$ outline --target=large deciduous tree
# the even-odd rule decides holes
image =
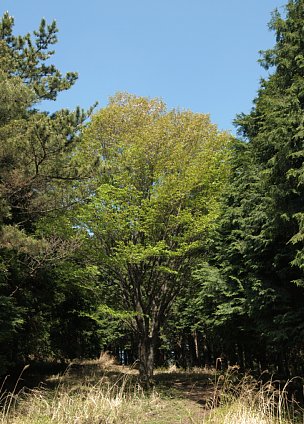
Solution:
[[[206,252],[208,237],[220,210],[219,197],[225,185],[227,175],[230,137],[225,133],[220,133],[206,115],[177,110],[167,111],[165,104],[160,100],[137,97],[127,94],[119,94],[111,99],[110,104],[95,115],[84,136],[86,148],[82,153],[84,158],[94,155],[99,163],[95,189],[89,202],[80,212],[77,225],[85,229],[95,251],[95,257],[103,274],[108,276],[108,282],[119,287],[118,295],[124,308],[134,314],[133,325],[138,341],[138,353],[140,376],[147,385],[152,377],[156,344],[160,327],[164,323],[171,304],[183,286],[187,284],[193,258]]]

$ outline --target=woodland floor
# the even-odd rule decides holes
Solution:
[[[158,397],[154,404],[144,412],[139,423],[146,424],[185,424],[202,423],[208,414],[208,404],[214,395],[214,389],[215,373],[211,370],[203,370],[199,369],[191,371],[181,371],[173,367],[171,369],[155,370],[155,385],[154,390]],[[65,371],[43,377],[41,373],[34,372],[29,369],[25,371],[19,382],[20,386],[25,385],[29,387],[35,387],[39,386],[51,390],[63,385],[71,390],[75,390],[85,384],[98,384],[101,380],[108,384],[125,385],[131,387],[135,387],[138,377],[138,371],[133,368],[117,365],[110,360],[96,360],[90,361],[76,362],[67,367]]]
[[[7,378],[4,386],[5,390],[0,397],[0,405],[2,409],[1,424],[157,424],[241,424],[285,424],[304,423],[304,409],[299,403],[286,396],[287,392],[280,391],[268,382],[261,385],[250,376],[239,376],[237,368],[232,367],[229,374],[218,375],[214,370],[202,369],[194,369],[190,371],[183,371],[173,367],[169,369],[156,369],[155,374],[155,386],[148,392],[144,391],[138,383],[138,371],[134,368],[115,364],[112,358],[105,354],[100,359],[88,361],[76,361],[65,367],[59,365],[48,367],[44,364],[37,368],[37,364],[26,368],[19,378],[13,375]]]
[[[160,395],[160,399],[155,403],[155,407],[145,413],[141,422],[147,424],[189,424],[201,422],[208,412],[208,403],[213,396],[214,392],[214,383],[215,375],[213,371],[199,370],[191,372],[181,371],[172,368],[168,370],[155,370],[155,385],[154,390]],[[79,364],[74,364],[63,378],[71,384],[76,383],[85,379],[86,382],[93,383],[99,378],[104,378],[108,379],[113,383],[119,383],[127,380],[127,384],[134,386],[138,378],[138,371],[128,367],[111,364],[107,367],[100,366],[98,362],[84,362]]]

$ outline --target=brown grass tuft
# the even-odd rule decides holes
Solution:
[[[224,375],[217,377],[215,386],[213,396],[209,401],[210,414],[206,423],[212,424],[289,424],[304,423],[304,411],[296,400],[288,396],[288,387],[293,380],[288,381],[282,385],[279,381],[270,380],[265,384],[249,375],[239,378],[237,369],[231,369]]]

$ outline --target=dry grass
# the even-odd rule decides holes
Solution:
[[[54,375],[48,379],[48,385],[25,392],[18,392],[6,393],[2,398],[2,410],[0,414],[0,424],[125,424],[189,424],[193,422],[192,416],[193,412],[197,415],[200,410],[199,406],[193,405],[190,401],[159,394],[156,389],[146,393],[137,382],[134,369],[129,369],[105,362],[99,360],[87,361],[80,363],[73,363],[63,375]]]
[[[212,398],[209,402],[210,413],[205,423],[212,424],[284,424],[304,423],[304,411],[300,406],[296,400],[288,396],[288,388],[292,381],[288,381],[282,385],[277,381],[271,380],[264,384],[255,380],[252,376],[246,374],[243,378],[239,379],[237,374],[237,370],[233,369],[226,374],[219,377],[216,382]]]
[[[112,383],[106,378],[102,378],[98,383],[94,384],[89,383],[77,384],[59,384],[55,390],[48,390],[41,387],[33,390],[27,393],[7,394],[4,403],[0,420],[0,424],[46,424],[50,423],[63,424],[95,424],[142,423],[141,419],[142,415],[155,407],[159,401],[157,393],[153,392],[146,395],[138,385],[129,386],[127,377],[125,377],[119,381]]]
[[[248,375],[240,379],[235,369],[223,376],[215,377],[214,386],[210,397],[210,390],[200,393],[211,398],[205,406],[186,396],[187,391],[182,389],[178,396],[174,390],[163,391],[160,387],[146,394],[138,384],[132,369],[128,371],[114,363],[110,357],[106,356],[97,360],[75,365],[82,366],[80,373],[77,367],[70,367],[64,375],[54,376],[50,380],[54,388],[37,388],[26,393],[13,391],[2,396],[2,410],[0,414],[0,424],[166,424],[285,424],[304,423],[303,412],[297,403],[287,398],[287,384],[280,388],[277,383],[271,381],[266,384],[260,384]],[[200,378],[208,371],[199,369],[180,373],[180,380],[191,386],[191,379]],[[175,369],[167,370],[168,378],[178,376],[179,371]],[[162,372],[165,379],[166,373]],[[184,398],[180,395],[184,393]]]
[[[210,376],[210,375],[214,376],[216,374],[214,369],[202,367],[195,367],[184,369],[179,368],[175,365],[170,365],[169,367],[156,369],[155,372],[156,375],[160,373],[165,374],[170,374],[191,375],[197,375],[195,376],[201,375]]]

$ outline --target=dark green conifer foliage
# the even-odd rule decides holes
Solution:
[[[34,90],[37,101],[44,99],[55,100],[59,92],[70,88],[75,82],[77,78],[77,73],[73,72],[68,72],[64,77],[53,64],[48,64],[47,60],[55,53],[49,47],[57,43],[57,34],[58,31],[55,20],[48,26],[44,18],[42,19],[38,30],[33,33],[34,37],[29,34],[22,36],[15,36],[13,33],[14,19],[7,13],[5,13],[0,24],[0,38],[1,68],[11,76],[19,77],[26,85]]]
[[[269,27],[276,31],[276,38],[277,42],[274,48],[263,52],[261,62],[266,69],[274,69],[268,80],[262,81],[260,90],[253,111],[247,116],[238,116],[237,123],[244,135],[250,140],[252,153],[255,159],[260,176],[265,185],[265,197],[269,197],[266,219],[261,228],[259,235],[269,247],[273,257],[271,258],[273,270],[281,282],[290,282],[303,283],[303,267],[297,259],[303,250],[303,241],[300,236],[300,226],[304,205],[303,175],[304,103],[304,1],[290,1],[287,6],[287,15],[284,21],[276,11]]]
[[[71,265],[70,279],[59,277],[63,260],[74,253],[76,244],[72,233],[61,231],[59,221],[50,230],[40,222],[42,218],[61,216],[75,200],[77,184],[80,178],[80,169],[74,162],[74,150],[79,142],[80,130],[87,114],[79,109],[74,112],[63,110],[50,114],[37,110],[37,104],[44,100],[55,100],[58,93],[71,87],[77,78],[77,73],[69,73],[64,76],[48,61],[54,52],[50,48],[57,42],[55,21],[48,26],[43,19],[38,30],[32,35],[14,36],[14,20],[6,12],[0,22],[0,311],[0,347],[1,357],[0,374],[10,364],[31,354],[46,356],[52,351],[51,340],[52,327],[68,322],[68,308],[60,310],[60,304],[67,305],[66,296],[71,295],[74,299],[88,295],[88,290],[78,288],[80,280],[83,287],[94,280],[89,272],[77,273]],[[79,308],[90,308],[84,299]],[[76,311],[75,306],[69,305],[70,310]],[[76,320],[81,328],[79,316]]]
[[[244,339],[251,337],[255,348],[247,354],[247,364],[251,366],[252,358],[263,366],[276,363],[279,370],[287,373],[293,370],[302,363],[301,352],[303,345],[304,328],[303,323],[304,316],[303,235],[304,190],[303,185],[304,93],[304,0],[288,2],[286,9],[286,17],[282,18],[278,12],[274,12],[270,26],[276,33],[276,43],[275,47],[262,53],[261,64],[270,71],[269,77],[261,81],[261,85],[251,113],[238,115],[236,122],[240,132],[247,140],[236,157],[233,180],[225,201],[225,210],[221,223],[219,252],[217,261],[222,268],[228,286],[233,286],[233,281],[237,280],[242,287],[242,298],[237,291],[232,302],[238,299],[246,320]],[[226,295],[226,303],[231,305],[231,299]],[[241,318],[238,326],[244,325]]]

